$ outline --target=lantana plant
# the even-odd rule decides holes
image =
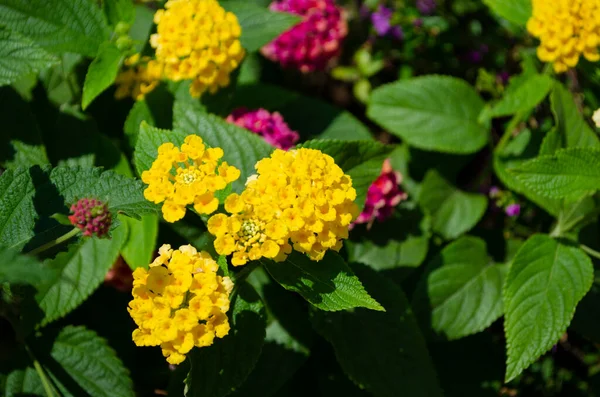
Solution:
[[[0,0],[0,339],[0,396],[140,396],[231,397],[318,395],[437,397],[526,396],[597,396],[600,359],[598,323],[599,286],[594,275],[600,256],[600,147],[599,0],[455,0]]]

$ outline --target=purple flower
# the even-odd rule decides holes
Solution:
[[[516,217],[520,214],[521,208],[520,204],[511,204],[507,206],[505,210],[506,215],[510,217]]]
[[[416,5],[417,8],[422,15],[430,15],[434,13],[436,9],[437,5],[435,0],[417,0]]]
[[[377,10],[371,16],[371,21],[375,30],[379,36],[383,36],[387,35],[391,28],[391,24],[390,22],[393,12],[390,8],[380,5]]]
[[[371,21],[376,32],[378,36],[390,36],[398,40],[402,40],[404,36],[403,29],[399,26],[391,26],[391,20],[393,13],[391,9],[381,5],[376,9],[378,10],[371,14]]]

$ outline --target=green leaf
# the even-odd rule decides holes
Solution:
[[[0,283],[7,282],[13,284],[27,284],[37,287],[41,285],[47,280],[54,276],[54,271],[47,266],[39,262],[36,258],[31,256],[21,255],[17,251],[0,246]]]
[[[139,267],[147,268],[153,257],[156,245],[158,234],[158,216],[153,214],[142,216],[140,220],[129,218],[122,219],[127,226],[128,234],[124,244],[121,250],[121,254],[128,265],[134,270]]]
[[[375,141],[352,141],[330,140],[311,140],[303,143],[298,147],[317,149],[333,157],[337,165],[347,174],[352,178],[353,186],[357,192],[357,197],[355,202],[361,209],[364,205],[368,189],[381,173],[382,166],[384,161],[390,154],[394,150],[394,146],[389,145],[385,145]]]
[[[510,169],[517,168],[529,160],[535,157],[544,145],[540,140],[540,134],[532,134],[528,129],[524,130],[515,138],[501,151],[495,151],[493,161],[494,169],[498,177],[506,187],[515,192],[523,195],[549,213],[556,216],[560,212],[562,204],[559,200],[550,199],[539,194],[520,181],[514,174],[509,172]]]
[[[554,83],[553,79],[545,75],[538,74],[530,77],[521,85],[513,91],[507,91],[506,95],[497,103],[492,107],[491,114],[494,117],[499,117],[512,115],[519,112],[524,113],[529,111],[537,106],[546,96],[550,91]]]
[[[123,57],[121,52],[112,42],[105,42],[100,47],[98,53],[90,65],[84,82],[82,100],[82,109],[85,110],[93,100],[105,90],[113,84],[117,76]]]
[[[456,263],[445,263],[440,267],[432,271],[427,278],[427,287],[431,310],[431,321],[433,329],[439,333],[443,333],[450,339],[458,339],[481,331],[489,326],[503,314],[502,291],[503,282],[507,269],[506,265],[493,264],[487,254],[486,244],[482,239],[471,237],[463,237],[455,243],[468,248],[462,251]]]
[[[56,272],[56,276],[45,284],[38,292],[35,299],[45,314],[42,324],[46,324],[62,317],[77,307],[95,291],[103,281],[105,276],[118,257],[120,249],[125,239],[125,227],[121,226],[115,229],[110,239],[84,238],[82,242],[71,246],[67,252],[59,253],[54,259],[47,261],[47,266]]]
[[[600,147],[600,140],[597,135],[588,125],[579,111],[572,94],[561,84],[556,84],[550,96],[552,109],[557,126],[557,130],[565,147],[567,148],[576,147]]]
[[[409,144],[420,149],[461,154],[473,153],[485,146],[489,139],[488,128],[478,123],[478,117],[484,107],[484,103],[475,90],[463,80],[446,76],[425,76],[384,85],[374,90],[371,95],[368,106],[367,114],[370,119],[404,140]]]
[[[580,230],[587,225],[593,223],[597,220],[597,202],[593,196],[586,196],[573,200],[563,200],[562,208],[556,220],[556,223],[552,231],[552,236],[557,237],[571,238],[577,241]],[[589,236],[592,240],[595,237]]]
[[[138,180],[117,174],[113,171],[104,171],[98,168],[57,167],[52,169],[50,179],[64,199],[64,203],[72,203],[83,197],[94,197],[106,202],[110,211],[114,213],[122,213],[137,219],[143,215],[156,213],[156,206],[143,198],[144,185]]]
[[[432,217],[432,229],[447,239],[453,239],[470,230],[477,224],[484,214],[487,207],[487,198],[480,194],[466,193],[456,188],[443,178],[435,171],[432,170],[427,173],[423,181],[420,196],[420,204],[424,212]]]
[[[267,44],[288,29],[302,21],[300,17],[292,14],[280,12],[273,12],[268,9],[246,1],[227,1],[222,4],[223,7],[236,15],[242,29],[241,43],[244,48],[250,52],[258,51],[263,46]]]
[[[561,198],[574,197],[588,194],[600,188],[600,149],[592,148],[572,148],[559,150],[553,155],[545,155],[526,162],[516,168],[510,170],[525,186],[543,196],[553,198]]]
[[[296,130],[304,139],[311,138],[317,138],[347,140],[361,140],[372,139],[369,129],[351,113],[333,106],[328,102],[300,94],[275,85],[262,83],[237,86],[234,92],[230,93],[219,100],[215,100],[218,94],[205,103],[209,112],[215,113],[224,117],[238,107],[245,107],[251,109],[264,108],[271,112],[278,111],[292,130]]]
[[[264,305],[255,290],[246,283],[236,284],[237,293],[232,304],[232,313],[228,314],[231,325],[230,333],[222,339],[215,339],[214,344],[208,347],[194,348],[190,354],[191,368],[185,381],[187,388],[186,397],[221,397],[229,394],[242,384],[252,370],[260,355],[265,336],[266,316]]]
[[[591,287],[593,279],[593,266],[591,260],[578,248],[558,242],[545,235],[533,235],[520,249],[514,259],[507,276],[503,293],[505,309],[505,331],[507,342],[507,361],[506,382],[512,380],[526,368],[554,345],[564,333],[572,318],[577,304]]]
[[[40,72],[39,79],[46,91],[47,96],[50,102],[58,107],[62,106],[72,109],[72,104],[79,101],[81,93],[81,81],[77,75],[76,70],[84,58],[82,55],[71,53],[63,53],[58,55],[60,63]],[[95,52],[94,54],[89,56],[95,56]]]
[[[141,182],[108,171],[104,172],[97,168],[57,167],[49,171],[48,168],[32,167],[4,171],[0,178],[0,244],[11,248],[20,249],[25,246],[27,252],[68,232],[70,228],[61,225],[51,217],[57,213],[68,214],[70,205],[82,197],[93,197],[105,201],[113,215],[122,212],[130,216],[139,216],[156,212],[156,206],[143,198],[143,186]]]
[[[443,267],[450,268],[457,266],[463,265],[467,259],[472,263],[483,265],[491,262],[486,250],[485,242],[480,239],[469,236],[463,236],[447,245],[435,256],[427,263],[412,298],[412,306],[418,320],[423,330],[433,330],[432,324],[433,316],[431,299],[429,295],[429,277],[435,271]]]
[[[274,395],[295,372],[306,362],[309,357],[313,336],[312,326],[308,320],[307,307],[304,302],[286,291],[274,282],[263,269],[259,268],[253,272],[248,279],[249,283],[255,287],[261,296],[267,308],[269,325],[266,330],[266,336],[261,355],[254,369],[245,382],[231,395],[236,397],[255,396],[267,397]]]
[[[229,277],[230,275],[227,258],[225,255],[219,255],[217,259],[217,263],[223,275]]]
[[[150,169],[151,165],[157,157],[158,153],[158,147],[164,143],[170,142],[177,146],[181,145],[188,134],[180,131],[173,131],[160,129],[152,126],[146,122],[142,122],[140,126],[134,153],[134,162],[138,175],[141,175],[143,171]]]
[[[563,148],[563,140],[559,129],[555,127],[548,131],[545,136],[540,147],[539,155],[550,155],[555,153],[559,149]]]
[[[276,262],[268,260],[261,261],[273,278],[286,289],[298,293],[317,308],[327,311],[336,311],[358,307],[364,307],[372,310],[383,311],[383,307],[369,295],[359,280],[341,257],[333,252],[328,252],[322,261],[313,261],[303,254],[293,251],[284,262]]]
[[[106,341],[94,332],[82,326],[74,326],[68,325],[55,336],[43,336],[39,343],[47,346],[51,344],[50,357],[40,355],[39,358],[63,397],[88,395],[94,397],[131,397],[135,396],[133,385],[128,372],[114,350],[110,347]]]
[[[135,5],[135,19],[128,34],[134,42],[133,48],[137,52],[142,52],[149,44],[149,37],[154,25],[153,19],[154,15],[154,11],[144,3]]]
[[[174,108],[174,125],[177,130],[183,131],[187,134],[198,134],[209,146],[222,148],[224,152],[223,159],[241,170],[241,177],[232,184],[233,191],[238,193],[242,191],[248,177],[256,173],[254,166],[258,160],[269,156],[274,149],[259,136],[227,122],[215,116],[201,111],[196,102],[176,101]]]
[[[392,269],[400,267],[418,267],[425,259],[427,254],[429,238],[426,236],[408,236],[404,241],[397,241],[391,240],[387,244],[382,246],[372,241],[367,241],[357,244],[348,242],[346,246],[349,252],[349,261],[365,264],[376,270],[383,270]]]
[[[376,270],[384,270],[402,267],[416,267],[422,264],[426,257],[429,248],[430,226],[430,219],[422,214],[420,210],[417,208],[410,211],[400,209],[397,215],[381,223],[376,222],[364,235],[363,239],[356,241],[349,240],[345,242],[349,262],[363,263]],[[396,231],[391,235],[390,230]]]
[[[37,73],[57,63],[58,59],[36,44],[29,39],[16,32],[10,31],[0,26],[0,86],[10,84],[18,80],[24,76]]]
[[[532,13],[532,9],[531,0],[483,0],[483,2],[501,17],[506,19],[509,21],[521,26],[525,26]]]
[[[135,102],[127,117],[123,128],[130,147],[135,148],[136,146],[140,128],[142,122],[146,122],[149,126],[156,126],[152,113],[149,106],[145,100],[140,100]]]
[[[10,363],[10,373],[6,369],[0,372],[0,389],[3,393],[2,396],[10,397],[35,396],[49,396],[48,392],[45,388],[41,380],[38,372],[34,369],[32,359],[25,349],[23,345],[19,346],[17,359]],[[52,392],[57,393],[56,388],[50,385]]]
[[[101,10],[92,0],[57,0],[53,1],[41,0],[0,0],[0,19],[5,27],[30,38],[38,45],[50,52],[58,53],[69,52],[90,56],[95,56],[101,43],[108,38],[108,29]]]
[[[111,25],[116,25],[120,22],[124,22],[128,24],[132,24],[134,22],[136,14],[136,10],[132,0],[104,0],[102,3],[108,20]]]
[[[386,397],[408,396],[415,397],[441,397],[442,393],[425,343],[402,290],[392,282],[371,270],[358,266],[354,269],[375,297],[384,305],[386,312],[378,312],[362,309],[358,309],[333,313],[315,310],[312,319],[316,329],[333,345],[337,359],[345,373],[360,387],[377,396]]]

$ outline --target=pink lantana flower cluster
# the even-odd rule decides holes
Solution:
[[[375,220],[381,222],[389,218],[393,213],[394,208],[402,201],[407,199],[407,194],[398,186],[402,181],[402,177],[400,173],[393,170],[390,161],[386,160],[383,165],[381,174],[371,185],[368,190],[365,206],[363,210],[354,223],[357,224],[368,224],[369,228]]]
[[[278,62],[285,68],[295,68],[305,73],[317,70],[324,70],[333,58],[339,55],[342,40],[346,37],[348,30],[347,24],[340,7],[336,6],[334,0],[276,0],[271,4],[270,9],[275,11],[292,13],[303,17],[303,21],[285,32],[262,49],[263,55],[269,59]]]
[[[299,134],[295,131],[291,130],[281,115],[277,112],[271,113],[265,109],[249,110],[245,108],[237,108],[227,117],[227,121],[234,124],[251,131],[263,137],[266,142],[282,150],[289,150],[299,139]]]
[[[74,204],[70,208],[72,214],[68,218],[72,225],[82,230],[84,236],[92,236],[94,235],[100,238],[108,234],[112,221],[112,216],[106,203],[96,199],[83,198],[79,200]]]

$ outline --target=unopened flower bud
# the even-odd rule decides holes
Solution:
[[[99,200],[95,199],[84,198],[81,199],[71,206],[71,214],[69,217],[70,222],[76,227],[82,230],[84,236],[92,236],[94,235],[100,238],[107,235],[112,222],[112,216],[106,204]]]
[[[115,33],[118,35],[123,35],[127,34],[131,26],[128,23],[121,21],[115,26]]]
[[[133,43],[132,39],[128,36],[124,35],[126,36],[121,36],[117,38],[116,43],[116,47],[121,51],[127,50],[128,49],[132,47]]]

